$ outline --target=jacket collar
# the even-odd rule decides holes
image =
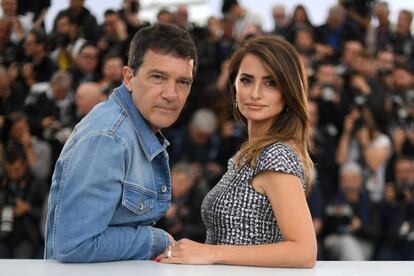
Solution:
[[[160,131],[156,135],[152,130],[148,122],[144,119],[139,111],[134,104],[132,100],[131,93],[124,84],[123,84],[114,90],[113,95],[118,103],[121,107],[127,114],[127,117],[129,117],[133,123],[133,127],[135,131],[142,148],[147,158],[151,161],[160,153],[165,150],[169,143],[162,134]]]

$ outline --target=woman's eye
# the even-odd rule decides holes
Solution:
[[[276,81],[274,80],[267,80],[265,83],[266,86],[272,87],[276,87]]]
[[[240,78],[240,81],[241,83],[247,85],[245,84],[250,84],[251,82],[251,80],[247,78]]]
[[[183,88],[188,88],[191,84],[189,81],[185,80],[182,80],[178,81],[179,86]]]

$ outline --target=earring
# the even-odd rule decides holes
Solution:
[[[238,104],[236,99],[234,103],[235,108],[238,108]]]
[[[285,113],[288,113],[289,112],[289,108],[287,106],[285,109]]]

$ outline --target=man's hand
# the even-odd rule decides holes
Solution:
[[[15,217],[19,217],[29,212],[32,208],[30,203],[21,199],[17,198],[16,201],[14,209],[14,215]]]

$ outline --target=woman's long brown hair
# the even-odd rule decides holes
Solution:
[[[241,148],[239,154],[236,159],[236,164],[240,165],[242,161],[254,167],[257,158],[262,151],[268,146],[279,141],[287,142],[303,161],[306,181],[306,191],[309,192],[311,185],[311,173],[313,164],[309,156],[310,146],[307,99],[308,87],[306,71],[299,55],[293,46],[284,40],[273,36],[261,36],[249,39],[232,57],[229,66],[229,75],[232,93],[234,98],[236,94],[235,83],[241,62],[247,54],[253,54],[262,60],[276,82],[276,86],[282,93],[285,102],[285,106],[282,112],[275,116],[271,126],[266,135],[251,142],[246,142]],[[247,120],[242,115],[236,107],[234,111],[236,118],[240,118],[247,123]]]

